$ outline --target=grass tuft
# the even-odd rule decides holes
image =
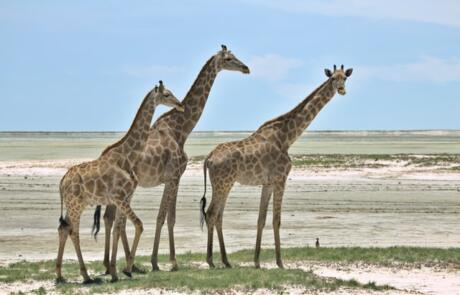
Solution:
[[[128,289],[145,289],[158,288],[166,290],[181,290],[186,292],[196,290],[206,293],[213,293],[231,288],[246,290],[265,288],[282,291],[285,286],[299,286],[309,290],[333,291],[341,287],[376,290],[386,290],[392,288],[386,285],[381,286],[373,282],[361,284],[355,280],[346,280],[318,277],[310,271],[304,271],[300,269],[256,269],[252,267],[253,255],[253,250],[241,250],[229,255],[229,260],[236,266],[230,269],[218,268],[213,270],[198,268],[196,263],[205,262],[205,254],[188,252],[177,256],[181,269],[177,272],[162,271],[158,272],[148,272],[144,274],[135,274],[132,279],[126,278],[120,273],[120,281],[115,283],[109,283],[110,276],[103,276],[104,267],[101,262],[91,262],[87,264],[90,274],[103,279],[102,283],[83,287],[79,273],[79,267],[77,261],[66,261],[63,265],[63,272],[69,283],[58,284],[55,291],[65,294],[98,293],[115,292]],[[443,265],[447,264],[460,269],[460,248],[445,249],[408,247],[370,248],[351,247],[325,248],[316,249],[308,247],[283,249],[284,262],[300,261],[346,263],[364,263],[384,266],[405,264],[414,265]],[[0,283],[55,280],[54,261],[46,261],[34,262],[21,261],[0,268]],[[266,249],[261,252],[261,262],[274,262],[274,249]],[[142,256],[136,258],[136,264],[150,264],[150,257]],[[159,255],[159,263],[168,263],[168,255]],[[35,294],[46,294],[47,290],[42,287],[31,292]],[[216,262],[221,260],[217,252],[214,257]],[[119,260],[120,270],[124,265],[123,260]]]

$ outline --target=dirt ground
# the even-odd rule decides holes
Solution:
[[[297,262],[286,263],[285,266],[291,269],[300,269],[304,271],[311,271],[321,277],[327,277],[347,280],[352,279],[364,284],[373,282],[377,285],[388,285],[395,288],[391,290],[379,291],[356,289],[342,288],[338,290],[330,292],[324,291],[314,291],[306,289],[302,287],[290,286],[283,286],[284,290],[283,294],[316,294],[321,295],[325,294],[334,295],[357,294],[355,295],[368,294],[377,294],[381,295],[394,294],[400,295],[405,294],[448,295],[456,295],[460,294],[460,270],[451,268],[448,266],[438,266],[434,267],[418,266],[410,267],[406,265],[399,267],[386,267],[367,264],[326,263],[313,261],[303,261]],[[27,293],[37,289],[43,287],[47,290],[47,294],[58,294],[55,289],[53,282],[45,282],[34,281],[23,283],[12,283],[10,284],[0,283],[0,294],[7,294],[20,291]],[[132,294],[136,295],[159,294],[191,294],[188,292],[177,290],[154,289],[142,290],[131,290],[119,291],[115,294]],[[262,289],[247,291],[236,288],[222,291],[223,294],[279,294],[279,290]],[[261,265],[264,268],[276,268],[275,263],[265,263]],[[197,266],[204,268],[208,266],[204,264]],[[190,293],[199,295],[198,291]],[[167,265],[159,265],[167,269]]]
[[[383,247],[396,245],[446,248],[460,246],[460,173],[439,173],[427,168],[411,169],[402,163],[385,168],[333,169],[312,169],[294,168],[290,176],[283,204],[281,238],[283,247],[313,245],[318,236],[322,246],[372,246]],[[57,240],[57,223],[60,207],[57,185],[61,176],[72,162],[39,162],[10,165],[4,162],[0,166],[0,265],[20,260],[52,259],[56,256]],[[397,289],[382,292],[348,289],[341,289],[330,294],[460,294],[460,271],[446,267],[422,267],[406,268],[363,265],[328,264],[316,262],[287,263],[288,267],[311,271],[320,276],[344,279],[354,279],[361,283],[374,282],[379,285],[387,284]],[[188,168],[181,182],[177,206],[177,219],[175,231],[177,252],[204,252],[206,245],[206,234],[199,229],[199,203],[203,190],[202,170],[199,163]],[[224,217],[224,233],[228,251],[234,251],[244,248],[253,248],[261,188],[236,185],[230,195]],[[144,222],[144,231],[140,245],[139,255],[149,255],[152,247],[156,216],[163,186],[148,189],[138,188],[133,202],[134,208]],[[81,231],[82,250],[85,260],[97,260],[102,258],[104,232],[100,234],[97,244],[90,236],[93,208],[88,208],[82,218]],[[49,290],[54,290],[53,282],[29,282],[25,283],[0,284],[0,295],[18,291],[29,292],[42,286]],[[124,291],[119,294],[183,294],[178,291],[154,289],[150,290]],[[273,247],[273,236],[269,214],[263,238],[263,247]],[[230,294],[277,294],[276,290],[263,289],[252,292],[233,289],[226,292]],[[309,294],[309,290],[293,286],[284,286],[287,294]],[[163,230],[160,246],[161,253],[168,253],[167,231]],[[70,242],[66,247],[65,259],[76,259]],[[128,234],[132,237],[132,227],[128,224]],[[273,263],[263,267],[275,267]],[[322,291],[313,294],[327,294]]]

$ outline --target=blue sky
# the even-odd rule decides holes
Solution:
[[[216,80],[203,115],[195,130],[253,130],[265,121],[291,109],[325,79],[323,69],[336,63],[355,68],[347,84],[347,95],[334,97],[311,125],[310,130],[434,129],[460,129],[460,1],[375,0],[323,1],[270,0],[224,1],[78,1],[14,1],[0,0],[0,131],[120,131],[128,128],[143,97],[160,78],[180,99],[185,95],[205,61],[224,44],[253,71],[249,76],[233,72],[221,72]],[[156,117],[167,108],[157,108]]]

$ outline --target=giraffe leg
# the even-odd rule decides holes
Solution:
[[[80,211],[75,214],[69,214],[69,217],[71,225],[70,237],[74,245],[77,256],[79,261],[80,269],[80,273],[82,276],[84,280],[83,284],[87,284],[95,282],[89,277],[89,276],[83,259],[80,246],[79,231],[80,216],[82,210],[78,210]]]
[[[175,188],[171,189],[171,194],[169,197],[169,201],[167,218],[167,222],[169,238],[170,253],[171,271],[177,271],[178,269],[178,265],[176,259],[175,251],[174,234],[174,228],[176,217],[176,204],[179,182],[178,180],[177,182]]]
[[[272,187],[265,184],[262,188],[261,200],[260,202],[258,222],[257,229],[257,234],[255,252],[254,260],[255,266],[256,268],[260,268],[260,258],[261,242],[263,229],[265,225],[268,207],[271,195],[273,191],[272,192]]]
[[[120,236],[124,252],[125,256],[126,264],[127,266],[129,264],[130,250],[129,242],[127,237],[126,230],[126,223],[127,219],[126,216],[122,216],[124,217],[121,217]],[[126,270],[128,269],[126,268],[122,271],[125,273],[130,273]]]
[[[285,182],[275,184],[273,196],[273,225],[275,244],[276,262],[279,268],[284,268],[281,257],[280,234],[281,217],[282,201],[284,192]]]
[[[114,282],[118,281],[118,277],[117,273],[116,264],[118,245],[121,230],[120,229],[122,225],[122,220],[123,216],[121,214],[120,210],[116,210],[115,225],[113,228],[112,247],[110,266],[109,270],[112,277],[111,281]]]
[[[110,254],[110,244],[111,232],[115,218],[116,210],[116,206],[112,205],[107,205],[106,208],[104,215],[105,235],[105,242],[104,257],[104,261],[103,263],[106,269],[105,274],[110,274],[110,258],[109,260]]]
[[[120,202],[117,202],[117,212],[121,210],[121,215],[125,216],[132,222],[135,227],[135,234],[132,246],[127,264],[126,275],[131,276],[132,269],[136,252],[140,239],[140,237],[143,231],[143,224],[141,220],[137,216],[132,209],[130,205],[129,201],[124,201]],[[120,215],[120,222],[121,226],[119,229],[121,233],[123,224],[123,219]]]
[[[110,240],[111,232],[115,218],[116,210],[116,206],[112,204],[107,206],[104,214],[105,234],[105,242],[104,261],[104,265],[106,268],[105,274],[110,274],[109,267],[110,269]],[[128,240],[126,232],[126,217],[124,217],[120,233],[120,236],[125,254],[125,258],[127,262],[130,255],[130,249]],[[139,272],[141,270],[137,266],[135,272]]]
[[[168,212],[169,202],[169,196],[173,194],[175,190],[177,195],[177,186],[171,182],[167,182],[165,186],[157,217],[156,226],[155,236],[152,254],[151,259],[152,271],[159,271],[158,260],[158,256],[159,246],[161,234],[161,230],[166,218]]]
[[[69,233],[70,229],[70,225],[60,224],[58,228],[59,238],[59,245],[58,254],[56,262],[56,276],[57,274],[56,283],[60,283],[65,281],[62,275],[62,263],[65,246]],[[67,223],[68,222],[68,218],[66,218]]]
[[[223,225],[223,215],[224,207],[224,203],[222,207],[219,211],[216,222],[216,229],[218,236],[219,243],[221,254],[221,258],[223,263],[227,268],[231,268],[231,265],[228,261],[223,235],[222,227]]]
[[[208,239],[207,246],[207,262],[210,268],[215,268],[215,266],[213,262],[213,238],[214,224],[214,220],[212,220],[210,214],[208,214],[209,211],[208,211],[206,217],[210,219],[207,222]]]
[[[207,245],[207,262],[210,268],[215,268],[215,266],[213,262],[213,239],[214,227],[215,225],[218,212],[216,209],[218,207],[217,204],[217,198],[213,197],[209,206],[206,213],[206,220],[208,236]]]
[[[127,221],[126,217],[123,217],[122,228],[121,226],[120,236],[125,254],[126,265],[127,264],[128,265],[129,258],[131,254],[130,253],[130,248],[128,238],[126,232],[126,221]],[[133,264],[132,268],[132,272],[135,273],[145,273],[145,269],[144,271],[141,267],[136,266],[136,264]],[[129,274],[126,267],[123,271],[125,274]]]
[[[135,215],[133,211],[131,211],[130,218],[130,219],[133,223],[135,226],[135,235],[130,255],[130,265],[128,266],[131,271],[132,271],[134,264],[135,255],[139,244],[140,239],[140,235],[141,235],[144,229],[143,228],[143,224],[141,220]]]
[[[225,182],[219,181],[221,178],[210,169],[209,172],[212,185],[213,188],[212,199],[206,213],[206,220],[208,232],[207,258],[207,262],[210,267],[214,269],[213,256],[213,240],[214,226],[217,230],[220,248],[222,255],[222,260],[226,267],[231,267],[227,259],[223,237],[222,228],[222,218],[226,200],[235,180],[235,176],[233,172],[226,176]],[[220,218],[220,224],[219,221],[219,214]]]
[[[125,255],[126,264],[128,265],[130,254],[130,248],[128,238],[126,232],[126,223],[127,219],[126,216],[123,216],[122,223],[120,230],[120,236],[122,243]],[[134,263],[132,267],[132,272],[137,273],[143,273],[145,272],[141,269],[143,268],[137,267]],[[126,275],[128,272],[126,267],[123,271]]]
[[[104,215],[105,231],[105,242],[104,261],[104,265],[106,268],[105,274],[110,274],[110,241],[111,231],[114,223],[116,211],[116,205],[107,205]],[[122,223],[119,235],[121,239],[125,255],[126,262],[128,263],[128,259],[130,255],[130,251],[129,244],[126,232],[126,217],[124,217]],[[133,272],[140,272],[140,269],[134,266],[133,267]]]

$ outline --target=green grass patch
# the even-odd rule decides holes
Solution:
[[[159,288],[167,290],[172,290],[193,291],[198,290],[205,293],[213,294],[217,291],[227,290],[231,288],[235,288],[243,290],[252,290],[260,288],[265,288],[282,291],[284,286],[288,285],[305,287],[306,289],[332,291],[341,287],[356,288],[364,288],[378,290],[385,290],[391,288],[388,286],[378,286],[372,283],[366,284],[361,284],[353,280],[345,280],[327,279],[316,276],[311,272],[307,272],[297,269],[286,270],[272,269],[256,269],[252,267],[236,267],[229,269],[219,268],[211,270],[205,269],[200,269],[188,266],[182,266],[181,270],[177,272],[169,272],[165,271],[152,273],[152,271],[144,275],[135,275],[133,279],[124,278],[116,283],[104,283],[90,287],[91,293],[115,292],[128,289],[144,289]],[[64,293],[73,293],[78,285],[74,284],[64,284],[58,286],[58,289]]]
[[[455,172],[460,171],[460,166],[455,166],[445,169],[451,171],[457,171]]]
[[[361,155],[357,154],[310,154],[308,155],[293,155],[292,158],[293,166],[298,167],[336,168],[381,168],[388,165],[388,161],[397,163],[405,161],[407,166],[425,167],[436,166],[441,166],[460,165],[460,154],[430,154],[422,155],[400,154],[365,154]]]
[[[350,247],[324,248],[315,249],[317,248],[305,247],[307,248],[290,248],[283,252],[283,258],[288,261],[305,260],[332,262],[337,262],[350,263],[361,262],[378,265],[387,266],[395,264],[450,264],[460,267],[460,248],[439,249],[435,248],[405,247],[372,248]],[[265,250],[261,253],[263,260],[269,260],[274,258],[274,250]],[[236,254],[243,253],[247,250],[234,253]]]
[[[388,289],[390,286],[378,286],[373,283],[361,284],[353,280],[328,279],[316,276],[311,272],[298,269],[255,269],[252,265],[254,250],[242,250],[229,254],[229,259],[235,267],[231,269],[220,268],[209,270],[196,267],[196,262],[205,262],[205,253],[187,253],[176,256],[181,270],[177,272],[164,271],[142,274],[134,274],[133,279],[128,279],[120,272],[120,281],[116,283],[109,283],[110,276],[102,276],[103,283],[89,286],[82,286],[77,261],[66,261],[63,266],[63,274],[70,282],[56,286],[57,290],[65,294],[79,294],[84,289],[90,293],[113,292],[126,289],[141,289],[160,288],[168,290],[198,290],[211,293],[217,290],[225,290],[231,288],[236,288],[244,290],[251,290],[259,288],[268,288],[282,291],[284,285],[300,286],[309,289],[330,291],[341,287],[354,288],[366,288],[378,290]],[[284,248],[282,252],[285,263],[297,261],[348,263],[363,263],[388,266],[405,264],[412,265],[449,265],[460,269],[460,248],[441,249],[435,248],[401,247],[377,248],[342,247],[336,248],[304,248]],[[31,262],[23,261],[0,267],[0,282],[8,283],[15,282],[23,282],[31,280],[40,281],[54,280],[55,261]],[[102,274],[104,270],[101,262],[88,262],[87,266],[91,274]],[[274,250],[268,249],[261,251],[261,262],[274,262]],[[150,257],[141,256],[136,258],[136,264],[145,264],[150,265]],[[160,255],[159,259],[160,263],[168,263],[168,255]],[[37,294],[47,294],[43,288],[35,290]],[[119,260],[119,270],[124,266],[124,260]],[[217,252],[214,257],[215,262],[219,262],[220,258]],[[243,267],[246,262],[250,264]]]
[[[292,162],[294,167],[332,168],[340,168],[344,169],[349,168],[381,168],[389,166],[390,162],[399,163],[405,161],[407,166],[421,167],[442,166],[450,166],[455,165],[455,169],[445,169],[448,171],[457,171],[458,167],[460,167],[460,154],[426,154],[422,155],[406,154],[296,154],[291,156]],[[190,164],[201,164],[204,160],[205,156],[195,156],[190,159]]]

